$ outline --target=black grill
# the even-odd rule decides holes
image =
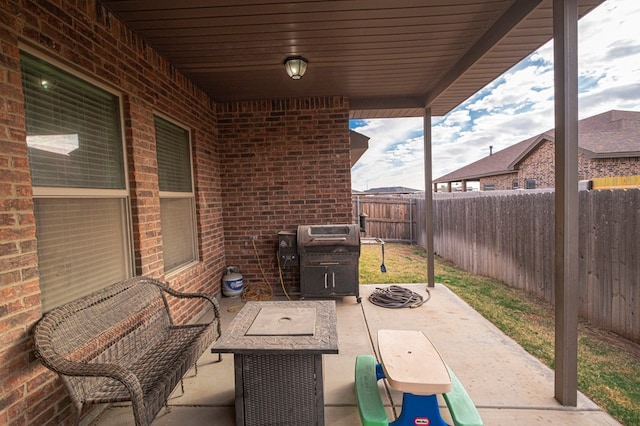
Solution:
[[[359,267],[360,245],[360,232],[357,224],[337,224],[335,225],[299,225],[297,232],[297,248],[300,261],[301,291],[301,298],[310,297],[327,297],[356,296],[358,303],[362,300],[359,296]]]

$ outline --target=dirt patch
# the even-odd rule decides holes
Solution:
[[[582,319],[579,325],[581,333],[589,337],[617,348],[624,352],[628,353],[636,362],[640,362],[640,344],[636,343],[617,334],[599,328]]]

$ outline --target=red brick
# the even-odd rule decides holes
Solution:
[[[27,325],[35,323],[41,316],[39,309],[32,309],[29,311],[22,312],[12,315],[10,315],[0,318],[0,334],[13,329],[19,328],[23,328]]]
[[[14,242],[10,242],[12,243],[0,243],[0,257],[18,253],[19,252],[18,247],[18,245]]]

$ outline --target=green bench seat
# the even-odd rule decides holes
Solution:
[[[478,411],[469,395],[462,384],[454,373],[451,368],[447,366],[452,383],[452,391],[442,394],[450,413],[455,426],[482,426],[483,423]]]
[[[358,355],[356,359],[355,374],[355,386],[358,409],[363,426],[388,426],[389,422],[380,394],[377,382],[376,367],[377,363],[373,355]],[[447,366],[452,382],[452,390],[443,396],[455,426],[482,426],[483,422],[472,400],[453,371]]]
[[[355,374],[356,397],[358,409],[363,426],[389,426],[388,418],[380,396],[376,374],[376,361],[374,355],[358,355],[356,359]]]

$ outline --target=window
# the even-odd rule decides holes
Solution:
[[[157,116],[154,119],[156,137],[160,198],[161,221],[165,272],[170,272],[190,263],[198,260],[197,253],[195,218],[195,199],[192,181],[190,138],[188,130]]]
[[[519,187],[519,183],[517,179],[516,179],[512,181],[512,189],[518,189]]]
[[[496,185],[494,184],[484,184],[484,189],[485,191],[489,191],[496,190]]]
[[[27,53],[21,52],[22,80],[24,93],[28,154],[33,188],[43,312],[130,276],[132,272],[132,263],[128,200],[121,126],[120,102],[117,96]]]
[[[525,189],[535,189],[536,187],[536,180],[534,179],[527,179],[525,182]]]

